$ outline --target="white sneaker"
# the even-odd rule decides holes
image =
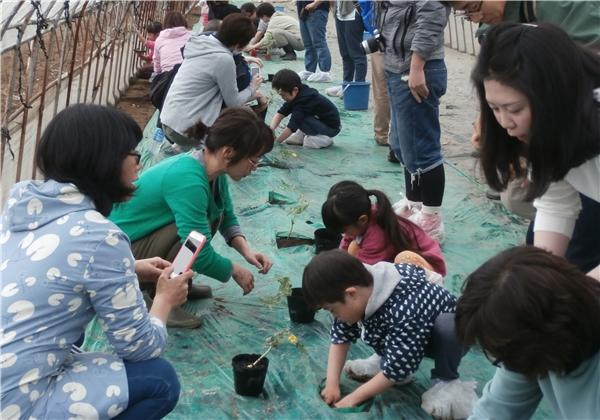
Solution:
[[[308,80],[311,76],[315,75],[315,73],[305,70],[301,70],[303,71],[298,72],[298,76],[299,75],[301,80],[303,81]]]
[[[364,359],[347,360],[344,366],[343,370],[346,374],[350,378],[360,382],[365,382],[369,380],[380,372],[381,357],[375,353],[368,358]]]
[[[291,145],[303,145],[306,135],[299,129],[291,135],[285,140],[281,143]]]
[[[325,89],[325,93],[329,96],[343,98],[343,87],[341,86],[334,86],[336,87],[332,87]]]
[[[308,76],[307,81],[312,82],[329,83],[333,80],[329,72],[325,72],[317,71],[317,72],[313,74],[309,77]]]
[[[463,382],[458,380],[432,382],[433,386],[422,395],[422,401],[421,408],[431,416],[438,419],[463,419],[467,418],[471,415],[478,398],[475,392],[476,381]]]
[[[330,146],[333,144],[333,140],[331,137],[324,135],[305,135],[303,146],[307,148],[311,148],[316,149],[325,148]]]
[[[444,237],[444,226],[441,215],[440,213],[431,213],[433,214],[425,213],[421,210],[411,215],[408,219],[423,229],[431,238],[435,240],[440,244],[442,244]]]
[[[420,211],[422,203],[418,202],[413,202],[409,200],[401,194],[402,198],[391,206],[396,214],[396,215],[400,216],[404,218],[409,218],[416,212]]]

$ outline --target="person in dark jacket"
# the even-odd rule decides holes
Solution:
[[[216,19],[222,20],[230,14],[235,13],[241,13],[241,10],[236,6],[231,4],[227,1],[208,1],[207,4],[209,8],[209,20]]]
[[[302,145],[308,148],[322,148],[330,146],[333,142],[333,138],[340,132],[341,126],[339,112],[336,106],[315,89],[301,83],[300,75],[289,69],[283,69],[276,73],[272,81],[272,86],[286,103],[277,111],[271,122],[271,129],[275,130],[284,118],[291,114],[290,119],[286,127],[276,139],[277,142],[295,145]]]

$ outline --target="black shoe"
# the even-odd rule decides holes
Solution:
[[[393,151],[390,148],[387,158],[387,160],[392,163],[400,163],[399,161],[396,157]]]
[[[281,56],[281,60],[288,61],[293,61],[297,59],[297,57],[295,53],[286,53],[285,55]]]

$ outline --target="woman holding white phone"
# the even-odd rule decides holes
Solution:
[[[186,154],[177,155],[163,161],[144,172],[136,183],[137,187],[134,197],[129,201],[116,206],[110,218],[131,237],[134,255],[139,258],[156,255],[172,261],[190,231],[195,230],[203,234],[207,241],[192,266],[192,270],[222,282],[233,278],[246,295],[254,288],[254,275],[247,269],[219,254],[210,244],[217,230],[231,246],[262,274],[266,274],[273,264],[268,257],[251,249],[243,234],[233,210],[234,206],[229,193],[227,177],[237,181],[249,175],[257,168],[260,157],[272,149],[274,140],[273,134],[269,127],[252,112],[245,108],[229,108],[224,110],[209,129],[203,149]],[[171,315],[167,325],[173,327],[198,328],[202,320],[178,307]],[[194,286],[190,289],[189,299],[212,296],[209,288]],[[185,133],[192,138],[197,138],[195,125]],[[198,129],[203,132],[205,128],[201,123]]]
[[[20,182],[13,187],[3,213],[0,234],[2,253],[0,292],[2,299],[1,368],[2,418],[66,418],[76,416],[91,418],[107,418],[120,414],[124,418],[158,419],[167,415],[175,406],[179,397],[180,385],[173,367],[160,356],[167,346],[166,321],[171,308],[186,301],[189,273],[170,279],[170,263],[160,258],[136,261],[132,254],[128,237],[113,223],[106,219],[114,203],[128,200],[136,189],[132,182],[138,177],[139,155],[135,149],[143,133],[132,118],[114,108],[80,104],[66,108],[49,123],[38,145],[36,161],[46,180]],[[86,326],[93,316],[98,316],[115,354],[71,352],[71,347],[80,342]],[[137,281],[157,282],[155,303],[148,314]]]

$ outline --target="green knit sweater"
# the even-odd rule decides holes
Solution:
[[[206,173],[201,155],[184,154],[169,158],[142,173],[136,182],[137,188],[131,200],[114,206],[109,218],[119,226],[129,237],[132,242],[144,237],[169,224],[176,223],[179,238],[186,238],[191,230],[199,231],[206,236],[207,242],[200,253],[193,266],[194,271],[223,282],[229,280],[232,269],[232,262],[215,251],[210,242],[217,229],[228,241],[241,233],[229,192],[226,175],[219,175],[211,185]]]

